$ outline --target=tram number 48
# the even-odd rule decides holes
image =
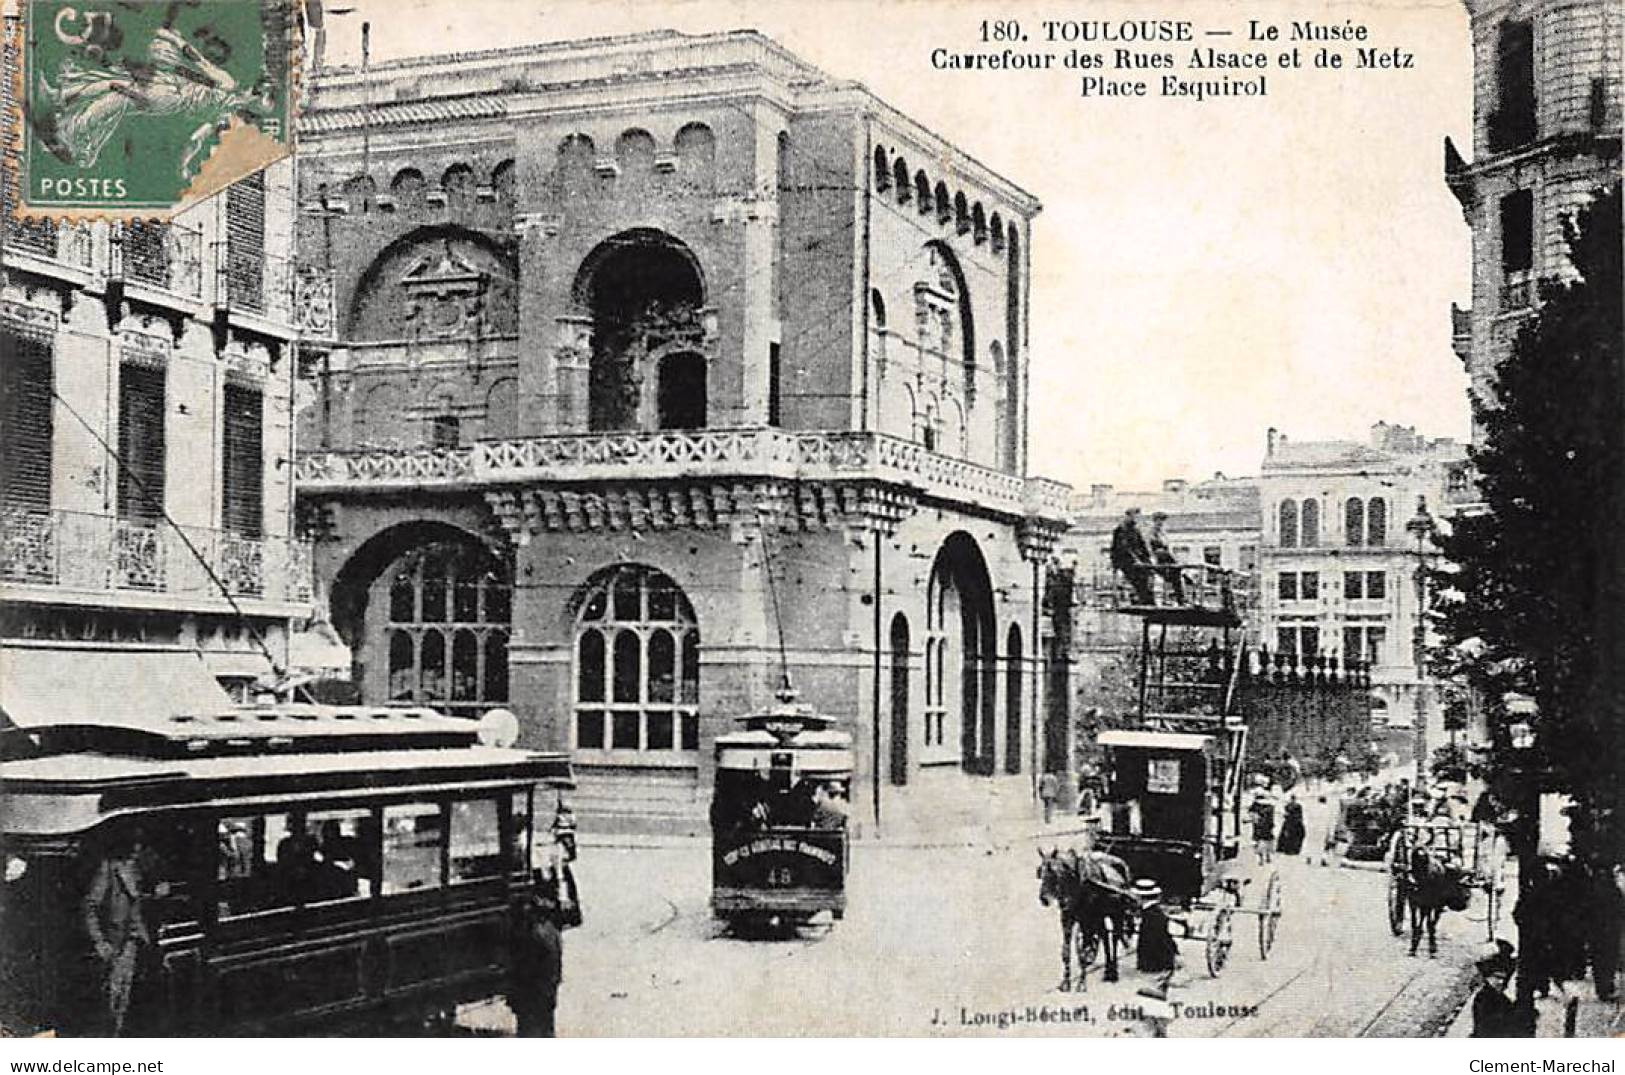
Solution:
[[[767,875],[767,884],[771,887],[790,887],[793,883],[793,870],[787,866],[778,866],[770,869]]]

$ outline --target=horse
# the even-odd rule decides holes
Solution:
[[[1410,910],[1410,955],[1417,955],[1422,933],[1426,930],[1430,957],[1438,954],[1436,930],[1438,921],[1446,909],[1465,910],[1469,897],[1468,888],[1459,869],[1447,863],[1436,851],[1426,847],[1418,846],[1410,850],[1406,897]]]
[[[1071,959],[1074,942],[1077,948],[1079,967],[1078,986],[1087,990],[1087,969],[1095,946],[1103,941],[1106,953],[1105,980],[1113,983],[1119,976],[1117,949],[1120,937],[1126,932],[1133,902],[1125,893],[1131,877],[1128,865],[1114,855],[1092,851],[1080,856],[1076,850],[1044,852],[1041,848],[1038,872],[1040,905],[1057,904],[1061,919],[1063,976],[1059,988],[1062,992],[1072,990]]]

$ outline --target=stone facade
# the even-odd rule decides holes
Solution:
[[[306,365],[308,402],[301,415],[300,502],[319,541],[318,570],[365,698],[418,698],[472,716],[500,704],[519,714],[525,742],[574,751],[588,824],[701,827],[708,798],[712,740],[742,714],[770,703],[784,664],[803,699],[842,719],[860,746],[854,817],[888,826],[970,810],[1029,808],[1038,758],[1044,570],[1065,519],[1066,487],[1025,475],[1027,252],[1035,199],[854,85],[833,80],[753,32],[692,37],[668,32],[331,70],[315,80],[303,132],[303,248],[333,266],[340,322],[333,347]]]
[[[1455,347],[1470,372],[1474,397],[1492,400],[1494,370],[1507,353],[1521,323],[1539,301],[1536,280],[1573,275],[1567,259],[1563,223],[1600,188],[1619,179],[1621,164],[1622,57],[1625,39],[1625,9],[1619,0],[1468,0],[1474,53],[1474,130],[1471,162],[1446,140],[1446,181],[1459,200],[1473,235],[1472,307],[1455,313]]]
[[[1320,654],[1369,662],[1375,716],[1393,725],[1410,726],[1420,713],[1433,747],[1444,741],[1442,708],[1436,693],[1418,675],[1414,646],[1417,623],[1418,540],[1407,527],[1422,500],[1437,515],[1468,491],[1465,447],[1454,440],[1422,438],[1411,428],[1377,423],[1367,444],[1349,441],[1293,442],[1272,429],[1258,484],[1262,522],[1259,623],[1261,641],[1275,653]]]
[[[11,221],[8,203],[0,282],[0,351],[5,355],[3,468],[0,496],[0,630],[6,649],[48,650],[88,645],[200,651],[221,683],[238,690],[286,659],[289,618],[309,616],[311,589],[309,547],[292,537],[292,395],[300,310],[320,306],[323,295],[298,275],[293,256],[295,165],[287,159],[180,214],[166,225]],[[3,116],[10,121],[16,40],[8,25]],[[3,144],[14,154],[19,141],[8,130]]]

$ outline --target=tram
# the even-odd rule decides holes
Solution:
[[[512,727],[447,717],[425,709],[282,704],[229,708],[128,721],[37,723],[0,729],[0,836],[5,867],[0,899],[0,1025],[7,1034],[209,1036],[412,1031],[449,1024],[458,1005],[505,992],[512,933],[535,886],[562,880],[547,873],[548,821],[573,776],[566,756],[512,748]],[[109,972],[90,937],[110,865],[127,888],[138,892],[146,942],[122,1028],[108,1000]]]
[[[795,701],[794,693],[785,689],[773,709],[741,718],[742,730],[717,737],[715,745],[715,786],[711,809],[713,885],[711,903],[715,915],[742,933],[803,925],[826,910],[837,921],[845,915],[845,881],[849,860],[847,818],[854,761],[851,735],[834,727],[834,721]]]

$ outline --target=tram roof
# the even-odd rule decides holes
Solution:
[[[1096,740],[1099,745],[1115,747],[1130,747],[1144,749],[1195,752],[1206,751],[1216,742],[1214,736],[1184,733],[1132,730],[1110,730],[1099,733]]]
[[[333,800],[363,801],[405,794],[422,795],[535,781],[558,787],[575,786],[567,755],[485,746],[449,748],[266,754],[183,758],[155,758],[96,753],[68,753],[0,762],[0,782],[7,796],[3,830],[10,835],[63,835],[84,831],[113,816],[180,808],[253,808],[262,804]]]

